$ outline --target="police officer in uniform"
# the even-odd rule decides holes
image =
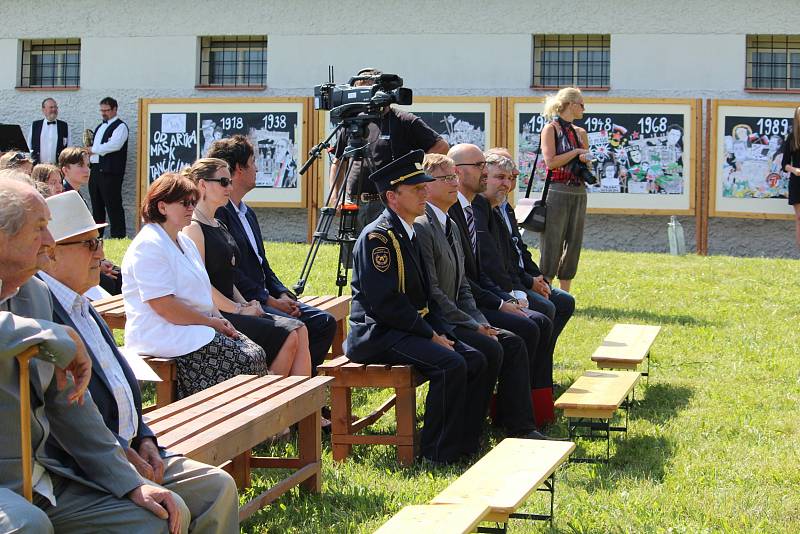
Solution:
[[[434,463],[450,463],[478,451],[488,400],[497,377],[486,372],[486,360],[482,353],[456,339],[453,334],[453,327],[444,321],[430,298],[430,284],[415,241],[413,225],[415,218],[424,213],[427,199],[426,183],[434,180],[422,170],[424,151],[416,149],[368,176],[374,183],[386,208],[376,220],[365,227],[355,245],[354,256],[350,326],[346,347],[347,356],[355,362],[413,366],[430,381],[421,440],[421,455]]]

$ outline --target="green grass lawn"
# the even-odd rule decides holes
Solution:
[[[559,471],[556,488],[555,532],[800,532],[800,364],[797,337],[800,296],[800,262],[793,260],[751,259],[585,251],[573,289],[578,309],[559,341],[555,357],[555,380],[565,388],[585,370],[593,367],[589,357],[615,322],[658,324],[664,328],[653,346],[650,383],[638,386],[627,438],[617,437],[612,444],[612,462],[608,465],[572,464]],[[386,447],[354,447],[354,456],[341,465],[332,463],[328,441],[324,440],[323,492],[312,496],[294,490],[242,524],[242,532],[372,532],[405,505],[425,503],[464,471],[467,466],[433,469],[420,467],[402,468],[394,461],[394,451]],[[287,285],[295,283],[307,246],[272,242],[266,248],[272,266]],[[323,246],[305,294],[330,294],[335,292],[336,249]],[[545,523],[511,522],[511,532],[544,532],[550,529]],[[126,242],[107,241],[106,254],[119,262]],[[256,474],[253,491],[262,491],[275,476],[270,473]],[[377,392],[357,398],[362,411],[380,399]],[[540,512],[545,506],[545,495],[534,495],[527,509]],[[295,447],[290,443],[268,447],[275,453]],[[566,437],[563,420],[551,433]],[[503,437],[489,433],[490,444]],[[421,407],[425,388],[417,390]],[[599,444],[587,450],[600,452]]]

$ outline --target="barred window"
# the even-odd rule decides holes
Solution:
[[[20,73],[20,87],[41,87],[45,88],[58,87],[77,87],[80,83],[80,39],[39,39],[22,41],[22,57]]]
[[[747,35],[747,42],[746,89],[783,90],[795,90],[800,89],[800,35]]]
[[[533,35],[533,87],[558,87],[574,85],[584,88],[608,88],[610,81],[610,36],[601,34],[571,34],[567,35],[547,34]]]
[[[201,38],[200,73],[199,85],[206,86],[242,87],[253,86],[260,87],[266,85],[267,54],[267,36],[210,36]]]

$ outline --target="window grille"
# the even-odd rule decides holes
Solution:
[[[777,35],[763,34],[761,35],[748,35],[746,47],[746,79],[745,88],[750,89],[777,90],[800,90],[800,35]]]
[[[267,36],[210,36],[201,38],[200,73],[199,86],[246,87],[260,87],[266,85],[267,54]]]
[[[22,58],[20,74],[20,87],[76,87],[80,85],[80,39],[38,39],[22,41]]]
[[[608,88],[610,81],[610,35],[594,34],[574,34],[567,35],[544,34],[533,36],[533,86],[545,88],[552,87],[575,86],[583,88]]]

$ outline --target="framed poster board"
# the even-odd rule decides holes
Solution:
[[[709,147],[712,165],[709,216],[727,217],[793,219],[793,211],[787,202],[789,174],[783,171],[782,145],[784,140],[792,131],[793,115],[798,103],[742,100],[715,100],[711,102],[712,140]]]
[[[256,187],[245,196],[245,200],[252,207],[307,207],[306,184],[297,171],[307,150],[307,127],[309,99],[303,98],[203,99],[140,99],[139,122],[139,165],[137,198],[141,199],[149,184],[162,173],[178,171],[206,154],[214,140],[239,134],[247,136],[255,147]]]
[[[470,143],[478,145],[483,149],[491,148],[495,144],[498,132],[499,114],[497,110],[498,99],[493,97],[438,97],[414,96],[413,104],[409,106],[395,106],[400,109],[411,112],[419,117],[430,127],[440,134],[451,146],[460,143]],[[330,160],[326,155],[322,168],[322,185],[319,189],[318,201],[320,206],[324,205],[330,191],[329,177],[330,173]],[[318,136],[320,140],[326,138],[336,126],[330,123],[328,111],[320,112]]]
[[[574,124],[587,130],[591,152],[595,158],[595,172],[597,183],[587,187],[589,213],[661,214],[695,214],[696,170],[700,114],[699,101],[671,99],[601,99],[585,98],[586,114]],[[539,198],[546,175],[546,167],[541,156],[536,160],[541,131],[548,121],[542,116],[543,98],[509,98],[507,124],[508,138],[520,171],[516,194],[523,197],[529,180],[534,180],[532,197]]]

